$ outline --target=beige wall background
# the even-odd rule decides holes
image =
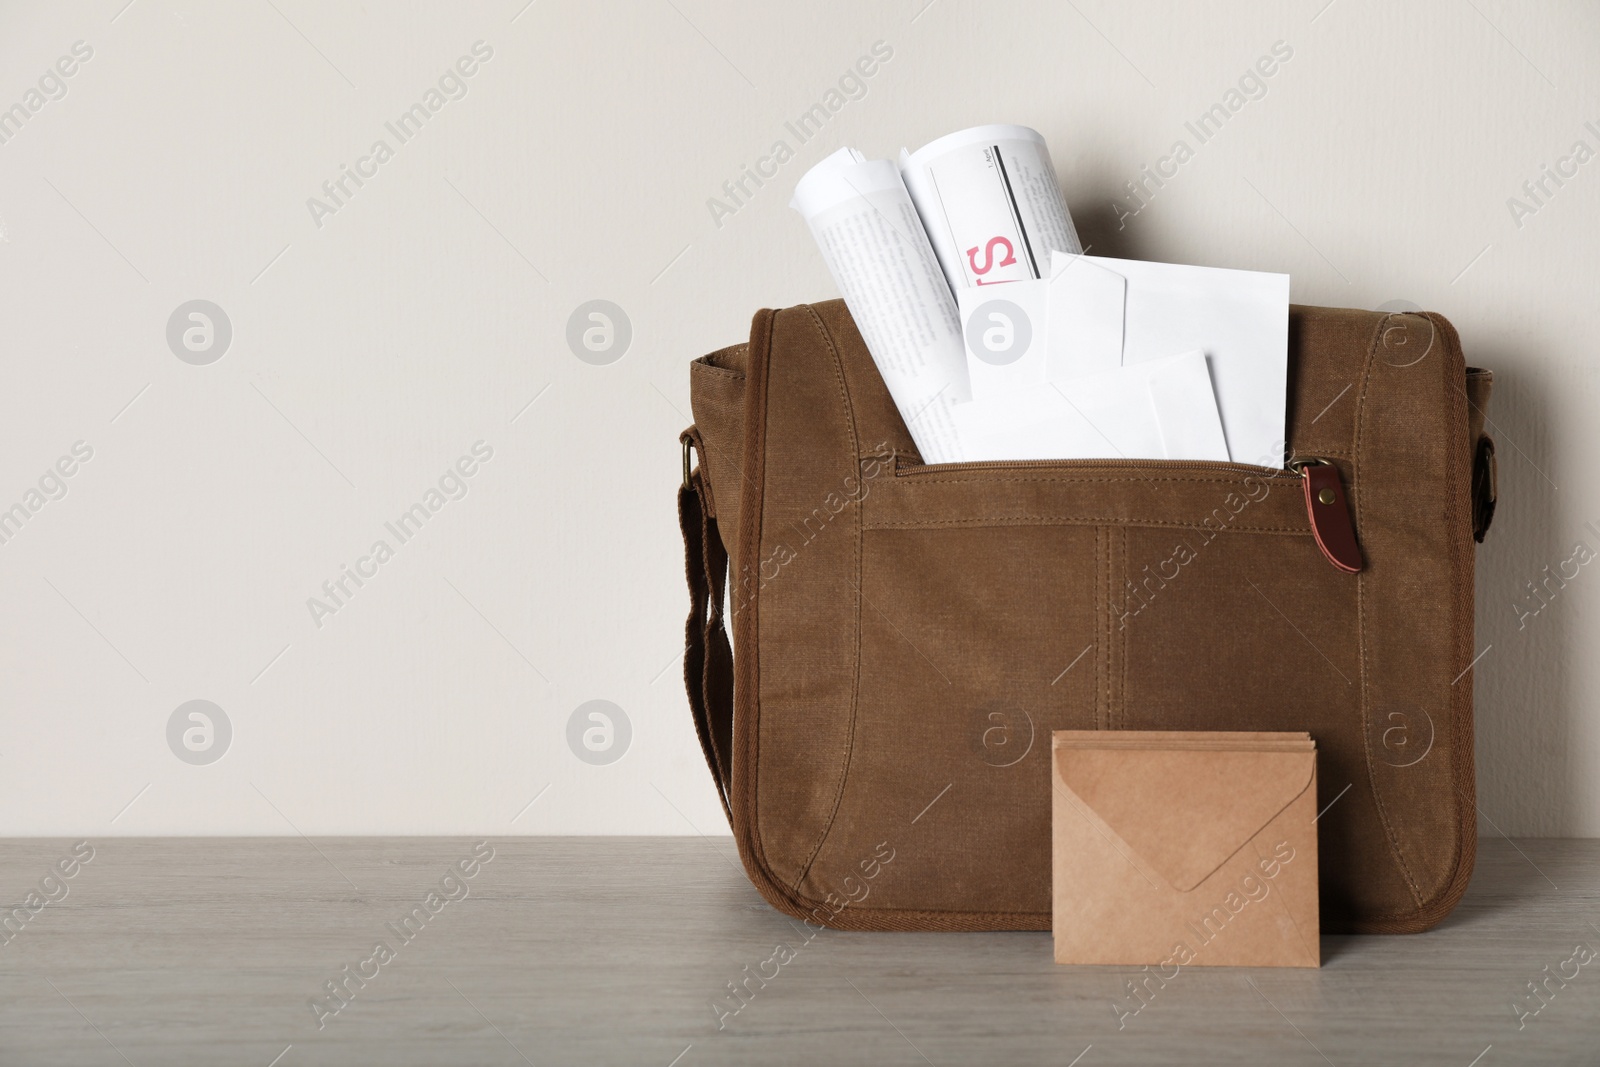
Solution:
[[[844,143],[879,157],[973,123],[1016,121],[1046,134],[1083,239],[1105,254],[1290,272],[1297,302],[1367,307],[1403,300],[1449,315],[1475,361],[1498,374],[1491,415],[1500,445],[1501,513],[1479,557],[1478,761],[1484,833],[1600,835],[1600,569],[1569,561],[1600,546],[1596,336],[1600,321],[1600,8],[1481,0],[1162,4],[672,0],[421,4],[111,1],[0,8],[0,258],[0,509],[21,505],[0,545],[0,834],[725,833],[691,728],[679,679],[684,590],[674,506],[691,357],[742,338],[753,310],[835,295],[788,195],[806,167]],[[594,299],[614,303],[610,349],[581,360],[567,341],[569,318]],[[732,203],[722,190],[784,141],[791,154],[768,182]],[[1136,214],[1119,197],[1147,164],[1172,174]],[[1239,103],[1222,130],[1202,144],[1184,127],[1214,104]],[[839,106],[804,144],[784,125],[819,102]],[[878,43],[893,54],[860,82],[840,78]],[[403,542],[385,527],[420,502],[429,518]],[[1261,81],[1240,81],[1278,43],[1293,54]],[[420,102],[427,118],[403,140],[386,127]],[[1532,600],[1548,566],[1577,576]],[[575,711],[606,700],[607,724]],[[1181,139],[1193,155],[1161,165]],[[362,563],[381,539],[393,555]]]

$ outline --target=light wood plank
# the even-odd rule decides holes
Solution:
[[[766,906],[743,878],[730,838],[495,839],[493,859],[406,944],[385,926],[421,902],[454,862],[472,853],[471,839],[111,839],[94,842],[95,856],[0,951],[0,1064],[177,1065],[440,1064],[659,1064],[843,1063],[900,1064],[1080,1064],[1435,1064],[1600,1063],[1600,959],[1583,968],[1519,1029],[1512,1003],[1583,943],[1600,949],[1600,841],[1485,840],[1468,898],[1438,931],[1414,937],[1326,937],[1321,971],[1185,970],[1118,1027],[1128,969],[1055,967],[1047,934],[811,934]],[[70,841],[6,840],[0,852],[0,899],[19,902],[70,848]],[[380,939],[396,953],[320,1030],[309,1002],[342,967],[365,959]],[[719,1030],[713,1004],[782,942],[797,954]]]

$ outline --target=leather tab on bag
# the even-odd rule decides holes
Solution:
[[[1307,460],[1299,465],[1311,529],[1318,545],[1327,559],[1338,569],[1351,573],[1360,572],[1363,564],[1344,490],[1336,466],[1321,460]]]

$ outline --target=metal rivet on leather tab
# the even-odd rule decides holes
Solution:
[[[1326,505],[1330,505],[1335,502],[1336,496],[1333,490],[1328,488],[1323,488],[1318,494],[1317,498],[1320,503]]]

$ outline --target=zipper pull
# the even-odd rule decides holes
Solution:
[[[1349,573],[1359,572],[1363,566],[1347,500],[1337,468],[1325,459],[1308,458],[1289,461],[1288,467],[1301,475],[1310,525],[1317,543],[1324,555],[1336,568]]]

